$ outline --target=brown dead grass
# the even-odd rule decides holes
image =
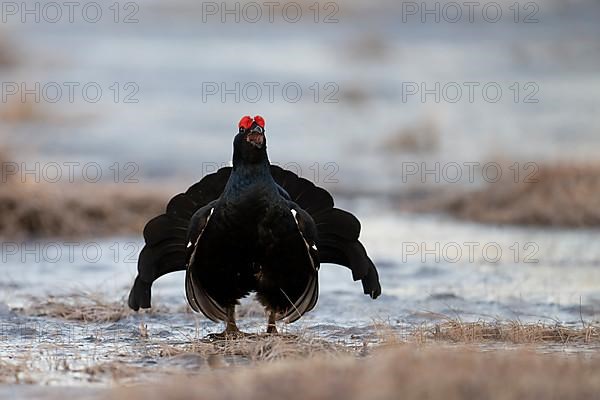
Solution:
[[[137,377],[145,372],[142,367],[134,366],[118,361],[114,361],[110,362],[106,362],[90,366],[83,369],[83,372],[88,375],[88,379],[91,381],[101,381],[106,376],[110,376],[113,381],[119,382]]]
[[[290,400],[298,399],[369,398],[441,398],[448,399],[481,398],[524,399],[533,398],[596,398],[600,385],[597,374],[600,363],[599,352],[587,352],[585,356],[558,352],[543,354],[534,350],[544,351],[546,343],[577,344],[600,344],[598,327],[588,326],[582,329],[537,324],[497,323],[479,322],[470,324],[450,320],[434,327],[417,329],[412,337],[400,339],[389,325],[376,325],[378,344],[350,346],[329,341],[307,333],[274,335],[258,334],[227,340],[191,339],[186,343],[164,343],[151,335],[142,338],[144,358],[157,362],[141,365],[137,357],[121,358],[123,353],[116,354],[115,358],[83,367],[69,367],[66,361],[60,371],[100,383],[138,384],[143,386],[115,389],[106,394],[106,398],[117,399],[241,399],[286,398]],[[45,376],[42,371],[32,369],[31,354],[20,361],[12,360],[10,364],[0,360],[0,383],[34,383]],[[484,344],[497,342],[526,343],[528,347],[516,346],[511,350],[498,350]],[[94,315],[106,315],[105,311],[93,310]]]
[[[154,190],[97,184],[71,184],[67,186],[58,184],[26,184],[16,183],[0,187],[0,236],[7,238],[56,237],[85,237],[140,233],[148,220],[164,211],[167,197]]]
[[[110,300],[102,293],[90,292],[75,292],[62,295],[50,295],[44,298],[31,297],[28,302],[27,306],[13,310],[23,315],[43,317],[58,318],[73,321],[91,322],[95,323],[114,322],[121,320],[135,314],[127,305],[126,299]],[[165,314],[173,311],[165,307],[155,306],[150,309],[139,312],[146,315],[161,314]],[[144,336],[145,327],[140,325],[140,335]]]
[[[15,363],[0,360],[0,383],[29,383],[29,379],[23,378],[22,374],[25,369],[23,365],[13,364]]]
[[[34,102],[29,99],[27,101],[23,101],[18,97],[11,96],[8,99],[0,110],[0,122],[17,123],[37,121],[45,121],[51,117],[44,112],[42,105],[39,103]]]
[[[116,322],[132,314],[132,312],[127,306],[125,300],[114,302],[106,301],[102,295],[86,293],[76,293],[62,296],[49,296],[43,299],[37,298],[32,298],[29,305],[23,309],[15,310],[23,314],[33,316],[41,316],[75,321],[92,322]]]
[[[439,148],[440,140],[440,134],[439,129],[433,118],[430,118],[420,121],[416,124],[411,126],[405,126],[399,129],[393,134],[384,140],[380,147],[384,151],[388,153],[416,153],[421,154],[434,152]]]
[[[48,237],[85,237],[140,233],[148,220],[164,211],[169,196],[160,189],[144,187],[138,184],[66,183],[22,183],[12,175],[7,181],[0,183],[0,237],[14,239]],[[6,151],[0,151],[0,166],[9,160]]]
[[[538,173],[525,183],[523,178],[517,184],[509,178],[497,183],[489,183],[480,191],[440,196],[432,201],[425,201],[425,206],[421,207],[420,211],[442,210],[464,219],[485,223],[566,227],[592,227],[600,225],[600,165],[540,165]]]
[[[252,368],[238,368],[213,371],[191,377],[182,376],[157,385],[122,388],[113,391],[106,397],[113,399],[149,400],[167,398],[177,400],[210,399],[229,399],[262,400],[268,398],[293,400],[298,399],[390,399],[394,398],[461,399],[557,399],[561,398],[580,399],[600,399],[600,382],[597,373],[600,367],[600,359],[537,354],[525,351],[479,352],[464,348],[450,349],[435,347],[421,349],[407,346],[394,346],[381,348],[371,357],[363,359],[347,356],[332,358],[317,357],[306,359],[262,364]]]
[[[6,33],[0,30],[0,68],[4,68],[13,67],[17,64],[17,56],[14,48],[9,42],[6,37]]]
[[[583,328],[569,327],[558,324],[546,324],[542,323],[526,324],[516,321],[502,321],[490,322],[482,321],[467,323],[456,320],[449,321],[429,327],[417,328],[412,335],[421,341],[433,340],[467,344],[491,342],[508,342],[514,344],[540,344],[549,343],[572,344],[600,344],[600,325],[584,324]]]
[[[355,349],[305,334],[298,335],[286,334],[275,335],[267,334],[251,334],[241,338],[215,340],[203,339],[194,341],[187,345],[181,346],[161,346],[160,356],[169,357],[185,354],[195,354],[206,358],[212,367],[228,365],[223,357],[233,357],[242,359],[246,362],[269,362],[286,359],[298,359],[319,356],[324,357],[328,356],[335,357],[346,354],[353,354]]]

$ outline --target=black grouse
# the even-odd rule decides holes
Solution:
[[[355,280],[361,280],[364,292],[374,299],[382,293],[377,270],[359,241],[360,223],[354,215],[335,207],[331,195],[325,190],[287,170],[270,164],[266,149],[264,118],[244,116],[239,124],[239,132],[233,141],[233,167],[225,167],[207,176],[168,203],[165,213],[149,221],[144,230],[145,246],[139,256],[137,277],[129,296],[129,306],[134,310],[151,307],[151,284],[161,276],[177,270],[186,270],[185,284],[187,299],[192,308],[214,321],[226,321],[225,334],[239,334],[235,320],[235,307],[240,299],[254,291],[269,315],[267,332],[276,333],[276,320],[295,321],[315,306],[318,298],[318,272],[320,263],[334,263],[349,267]]]

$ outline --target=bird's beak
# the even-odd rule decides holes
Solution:
[[[257,125],[256,126],[252,128],[246,136],[246,141],[259,148],[262,148],[264,144],[264,129]]]

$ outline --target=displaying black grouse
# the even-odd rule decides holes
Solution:
[[[145,246],[139,256],[137,276],[129,297],[129,306],[134,310],[151,307],[151,285],[159,277],[173,271],[186,270],[185,284],[187,299],[192,308],[214,321],[226,321],[226,333],[237,333],[235,307],[239,300],[253,291],[268,313],[268,332],[276,332],[276,320],[295,321],[315,306],[318,298],[318,271],[321,262],[345,265],[352,271],[353,279],[362,281],[364,292],[374,299],[382,293],[377,270],[359,241],[360,223],[352,214],[334,207],[333,199],[327,191],[287,170],[270,164],[266,150],[265,125],[264,118],[244,116],[239,124],[239,131],[233,142],[233,167],[225,167],[207,176],[168,203],[166,213],[151,220],[144,229]]]

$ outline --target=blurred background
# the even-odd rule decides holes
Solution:
[[[4,239],[1,287],[6,311],[26,303],[34,286],[38,295],[72,290],[105,290],[113,300],[125,296],[134,276],[144,222],[161,211],[168,198],[231,160],[232,140],[241,115],[265,116],[270,159],[331,190],[340,205],[359,215],[363,224],[363,240],[380,269],[384,294],[376,303],[364,298],[347,270],[331,266],[322,270],[323,292],[318,309],[304,320],[309,325],[318,320],[335,326],[366,326],[377,318],[399,325],[435,319],[448,314],[471,318],[511,318],[579,323],[580,319],[597,320],[600,312],[600,253],[596,244],[600,217],[600,168],[596,165],[600,142],[600,1],[555,0],[476,2],[424,2],[370,1],[216,2],[139,0],[132,2],[81,2],[71,7],[55,2],[3,2],[0,45],[2,181],[0,191],[0,236]],[[157,304],[179,306],[185,304],[181,274],[156,283]],[[94,263],[79,250],[92,242],[105,251]],[[74,257],[65,258],[65,238],[78,241]],[[490,245],[500,256],[486,254]],[[59,250],[44,248],[50,240]],[[478,244],[472,255],[467,243]],[[203,329],[213,326],[203,319]]]
[[[400,162],[484,162],[507,158],[511,161],[578,160],[594,159],[600,142],[598,104],[599,25],[600,7],[597,1],[479,2],[469,7],[460,2],[348,1],[344,3],[300,1],[269,5],[259,2],[140,1],[127,3],[83,2],[76,6],[55,8],[52,2],[19,3],[16,11],[4,4],[0,50],[0,76],[4,85],[1,119],[4,142],[20,160],[88,160],[105,164],[135,162],[144,181],[176,177],[186,181],[198,178],[202,163],[227,163],[231,157],[230,139],[242,114],[262,114],[267,119],[271,160],[281,163],[295,162],[307,167],[316,163],[336,162],[339,187],[398,191]],[[16,94],[12,82],[38,93],[38,98],[19,87]]]

